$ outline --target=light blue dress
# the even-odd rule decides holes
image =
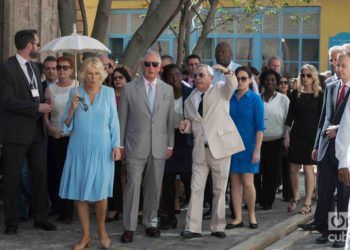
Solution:
[[[80,96],[84,97],[85,101],[88,106],[88,111],[84,111],[79,105],[75,110],[72,121],[68,128],[63,122],[68,116],[68,112],[76,89],[71,90],[62,120],[64,131],[71,133],[65,162],[60,185],[59,195],[61,198],[75,200],[95,202],[112,196],[113,192],[114,162],[112,158],[112,149],[120,146],[120,135],[119,124],[114,91],[112,88],[102,85],[100,91],[95,97],[93,105],[91,105],[88,95],[82,87],[78,88]]]

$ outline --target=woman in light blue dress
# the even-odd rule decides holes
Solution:
[[[120,159],[120,151],[118,147],[120,146],[119,125],[114,90],[101,84],[107,76],[104,70],[103,65],[98,58],[90,58],[85,61],[81,73],[82,86],[79,87],[77,92],[72,89],[62,120],[64,130],[71,133],[66,159],[62,176],[59,194],[61,198],[75,200],[77,201],[77,210],[82,229],[82,237],[79,243],[73,249],[82,249],[89,246],[91,242],[89,230],[89,202],[95,202],[98,232],[102,247],[107,248],[110,246],[110,240],[105,229],[105,220],[107,205],[107,198],[112,196],[113,192],[114,162]]]

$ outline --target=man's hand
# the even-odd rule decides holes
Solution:
[[[317,161],[317,159],[318,153],[316,149],[314,149],[311,154],[311,157],[313,161]]]
[[[125,148],[120,148],[121,159],[124,159],[125,157]]]
[[[46,113],[50,113],[52,111],[53,107],[53,105],[51,104],[44,103],[40,103],[39,105],[38,112],[45,114]]]
[[[217,64],[213,66],[213,68],[219,71],[224,74],[226,74],[230,73],[230,69],[227,68],[222,66],[223,65]]]
[[[113,161],[117,161],[121,159],[121,153],[119,148],[114,148],[116,149],[113,149],[112,153],[112,157]]]
[[[338,170],[338,177],[339,181],[345,185],[346,186],[350,186],[350,172],[348,168],[341,168],[339,169]]]
[[[190,122],[188,121],[190,120],[185,120],[187,119],[183,120],[182,120],[179,125],[179,129],[181,134],[184,134],[186,129],[187,129],[187,125],[188,127]]]
[[[335,137],[336,137],[337,130],[333,128],[328,127],[326,130],[326,135],[328,139],[329,140]]]
[[[173,149],[169,149],[168,147],[167,152],[167,158],[165,159],[169,159],[172,155],[173,153]]]
[[[284,139],[283,144],[286,149],[288,149],[290,144],[290,140],[289,133],[285,133],[285,135]]]
[[[51,125],[51,127],[48,127],[48,129],[51,135],[56,139],[58,139],[64,136],[62,132],[55,128],[54,129]]]

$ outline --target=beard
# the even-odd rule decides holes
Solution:
[[[30,58],[38,58],[39,56],[39,51],[37,51],[31,50],[29,54]]]

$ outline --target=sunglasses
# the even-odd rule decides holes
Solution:
[[[203,73],[197,73],[199,74],[195,73],[196,74],[193,74],[194,79],[198,77],[197,76],[201,78],[204,78],[206,75]]]
[[[56,67],[57,71],[59,71],[63,69],[65,71],[66,71],[71,68],[69,67],[71,66],[65,65],[57,65]]]
[[[88,108],[88,106],[85,101],[85,98],[83,97],[78,97],[79,101],[79,104],[82,109],[86,112],[87,112]]]
[[[283,84],[288,85],[288,81],[286,80],[282,80],[281,79],[280,84]]]
[[[303,72],[300,76],[302,77],[300,78],[306,78],[304,77],[311,78],[312,78],[312,75],[310,74],[303,74]]]
[[[158,62],[153,62],[145,61],[144,64],[145,67],[151,67],[152,64],[152,67],[156,68],[157,67],[161,64]]]
[[[244,83],[245,82],[248,80],[248,77],[236,77],[238,82],[240,82],[240,81]]]
[[[121,80],[125,78],[122,76],[115,76],[117,77],[113,77],[113,81],[116,80]]]

